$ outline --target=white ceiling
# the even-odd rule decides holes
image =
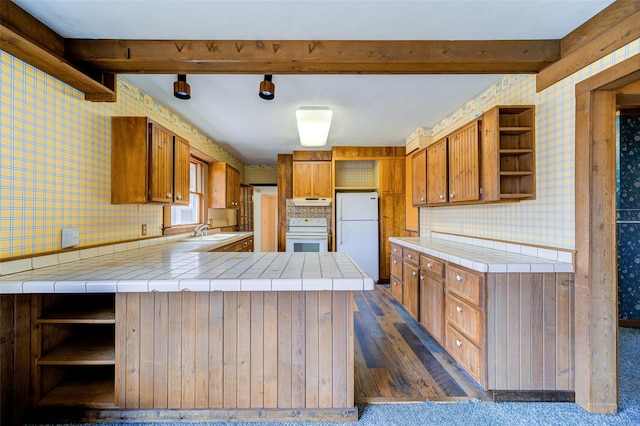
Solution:
[[[613,0],[426,0],[419,1],[305,0],[284,1],[148,0],[12,0],[65,38],[257,40],[459,40],[560,39],[610,4]],[[432,126],[499,79],[500,75],[274,75],[275,99],[267,102],[257,96],[262,75],[198,75],[187,76],[192,92],[191,100],[179,100],[172,96],[174,75],[122,75],[130,82],[189,122],[245,164],[276,164],[276,154],[302,149],[298,143],[294,111],[301,106],[327,106],[335,111],[326,149],[334,145],[404,145],[406,137],[416,128]]]

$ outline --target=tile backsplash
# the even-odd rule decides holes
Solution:
[[[332,230],[331,211],[331,206],[295,206],[292,201],[292,199],[286,199],[286,206],[287,232],[289,229],[289,222],[291,218],[326,218],[328,228],[328,232],[330,235]]]

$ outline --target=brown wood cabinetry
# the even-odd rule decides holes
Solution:
[[[75,407],[106,408],[114,407],[115,371],[115,303],[113,294],[79,295],[45,294],[32,297],[32,314],[35,319],[31,333],[33,354],[32,379],[32,405],[39,407]]]
[[[322,198],[331,198],[331,161],[293,161],[293,198],[317,197]]]
[[[405,196],[405,236],[412,236],[411,233],[419,234],[419,209],[413,203],[413,160],[412,155],[407,155],[405,158],[405,189],[406,187]],[[426,169],[425,171],[425,180],[426,178]]]
[[[238,225],[238,230],[242,232],[250,232],[254,230],[254,215],[253,186],[244,184],[240,184],[240,205]]]
[[[419,295],[420,300],[419,313],[419,321],[438,343],[443,344],[444,340],[444,308],[445,304],[444,291],[444,262],[438,259],[422,254],[420,256],[420,272]]]
[[[427,158],[427,170],[429,170],[429,175],[427,181],[427,204],[431,205],[445,203],[449,201],[448,193],[448,147],[446,138],[438,141],[426,148]]]
[[[475,120],[453,133],[448,138],[448,172],[449,202],[453,203],[462,202],[476,201],[480,199],[480,169],[479,154],[480,145],[479,134],[480,122]]]
[[[423,153],[414,154],[412,185],[413,204],[430,206],[447,205],[457,203],[468,204],[525,200],[534,199],[536,195],[535,126],[535,107],[530,105],[520,106],[496,106],[484,113],[482,117],[476,119],[451,133],[447,137],[428,146]],[[418,168],[426,161],[426,171],[424,175]]]
[[[215,249],[210,251],[215,252],[254,252],[254,241],[253,236],[249,236],[239,241],[234,242]]]
[[[420,270],[418,264],[418,257],[417,253],[407,249],[403,249],[403,287],[402,304],[413,317],[417,320],[419,319],[419,274]]]
[[[496,106],[484,114],[483,119],[482,151],[483,177],[483,192],[484,200],[491,201],[510,199],[530,199],[535,197],[536,190],[535,171],[535,113],[534,106]]]
[[[189,204],[189,166],[190,156],[188,142],[146,117],[112,117],[112,182],[111,203],[116,204],[142,204],[146,203],[177,204]]]
[[[411,156],[412,178],[411,184],[412,204],[415,206],[425,206],[427,202],[427,150],[421,150]],[[429,169],[430,173],[433,170]]]
[[[484,334],[485,302],[484,276],[449,264],[446,268],[446,286],[447,292],[445,304],[446,334],[445,346],[452,355],[467,371],[475,379],[482,385],[486,385],[486,368],[483,359],[486,355],[485,332]]]
[[[380,280],[388,280],[390,276],[389,260],[391,255],[389,237],[399,236],[403,236],[405,231],[405,192],[404,157],[394,157],[392,158],[379,160],[380,174],[379,193],[379,209],[380,215],[379,219],[380,235],[379,242],[380,252],[379,256],[380,262],[380,268],[379,272]]]
[[[240,172],[227,163],[219,162],[209,165],[209,184],[208,186],[210,194],[209,201],[211,208],[239,208],[240,202]]]
[[[390,248],[391,253],[390,262],[390,285],[392,293],[400,303],[402,303],[403,297],[403,290],[402,286],[403,280],[403,248],[396,244],[391,243]]]

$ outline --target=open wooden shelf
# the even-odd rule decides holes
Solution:
[[[55,386],[42,397],[38,403],[38,406],[45,407],[78,407],[80,406],[94,408],[115,408],[114,383],[114,377],[112,372],[95,377],[96,373],[92,371],[92,374],[88,374],[86,379],[80,378],[77,374],[62,382]]]
[[[115,365],[115,349],[113,339],[97,337],[95,338],[84,338],[69,342],[57,347],[38,360],[39,365]]]
[[[65,306],[58,310],[46,314],[37,320],[40,323],[62,323],[91,324],[115,324],[115,314],[113,306],[99,306],[95,307],[89,306],[81,307]]]

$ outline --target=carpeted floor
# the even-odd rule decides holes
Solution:
[[[360,417],[357,426],[372,425],[448,425],[474,426],[493,425],[542,425],[546,426],[603,425],[621,425],[636,426],[640,425],[640,329],[619,328],[620,410],[616,415],[598,415],[590,414],[573,403],[498,403],[473,400],[464,402],[446,403],[389,404],[359,405]],[[345,425],[345,423],[280,423],[277,425],[312,425],[316,426]],[[268,423],[233,423],[234,426],[264,425]],[[144,426],[167,426],[167,423],[145,423]],[[211,423],[211,425],[219,425],[222,423]],[[118,424],[112,423],[108,426],[114,426]]]

